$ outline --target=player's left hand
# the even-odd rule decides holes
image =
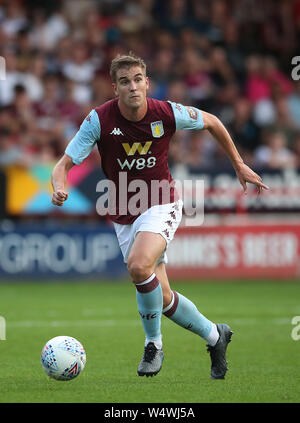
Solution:
[[[264,189],[268,190],[269,188],[268,186],[262,183],[262,178],[251,169],[245,164],[243,163],[238,165],[235,169],[238,178],[243,188],[245,195],[247,192],[247,184],[245,183],[250,183],[256,185],[259,195]]]

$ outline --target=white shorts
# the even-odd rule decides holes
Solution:
[[[173,238],[182,218],[182,207],[183,205],[182,200],[177,200],[176,202],[162,205],[157,205],[150,208],[142,214],[131,224],[123,225],[113,222],[116,234],[122,254],[123,254],[124,262],[127,263],[130,250],[138,232],[149,232],[161,234],[166,241],[167,246]],[[161,262],[167,263],[166,249],[157,262],[157,264]]]

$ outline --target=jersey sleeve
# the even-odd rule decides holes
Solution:
[[[200,110],[194,107],[190,106],[185,106],[181,104],[169,101],[172,107],[176,124],[176,131],[181,129],[202,130],[204,127],[204,123],[202,114]]]
[[[76,134],[73,138],[69,143],[65,151],[65,154],[72,158],[73,163],[77,165],[79,164],[89,155],[96,143],[100,138],[101,129],[100,124],[99,118],[97,112],[93,109],[81,124],[80,128]]]

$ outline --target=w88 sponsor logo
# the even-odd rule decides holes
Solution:
[[[123,163],[119,158],[117,160],[122,170],[126,168],[130,170],[134,168],[141,170],[145,168],[151,168],[155,166],[156,162],[156,157],[152,157],[145,158],[135,158],[130,161],[129,162],[126,158]],[[136,142],[131,145],[128,143],[121,143],[125,151],[127,156],[132,156],[136,154],[142,155],[146,155],[151,153],[149,150],[153,141],[149,141],[142,143]]]
[[[130,170],[134,168],[138,169],[136,170],[141,170],[145,168],[151,168],[155,166],[156,162],[156,157],[150,156],[152,157],[145,158],[141,158],[135,159],[135,158],[130,161],[129,162],[126,158],[123,163],[120,159],[117,159],[118,164],[119,164],[121,169],[123,170],[123,169],[127,168]]]

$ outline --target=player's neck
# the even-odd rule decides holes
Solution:
[[[147,112],[148,106],[147,101],[144,102],[140,107],[136,108],[130,108],[126,106],[126,105],[119,101],[118,100],[118,105],[121,115],[126,119],[130,121],[137,122],[143,119]]]

